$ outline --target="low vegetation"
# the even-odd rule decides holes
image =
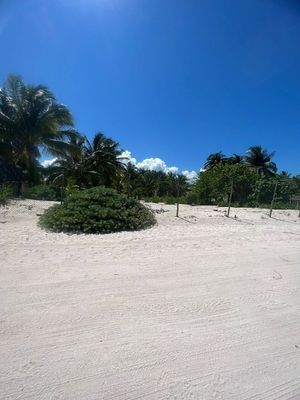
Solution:
[[[0,185],[14,182],[14,193],[30,199],[59,201],[77,191],[81,191],[102,185],[133,198],[173,204],[178,202],[190,204],[209,204],[226,205],[232,188],[232,204],[236,206],[262,206],[269,205],[273,196],[275,184],[277,182],[277,194],[274,202],[275,207],[291,207],[290,196],[300,196],[300,176],[291,176],[286,172],[278,173],[276,165],[273,160],[274,152],[269,152],[260,146],[252,146],[243,154],[235,154],[227,156],[220,151],[209,155],[204,163],[204,167],[193,182],[189,182],[184,174],[140,169],[126,159],[119,143],[98,131],[90,141],[84,134],[75,131],[72,114],[67,107],[58,103],[54,95],[47,87],[40,85],[26,85],[19,76],[10,76],[0,92],[0,178]],[[53,162],[44,167],[40,162],[41,153],[46,153],[53,158]],[[24,195],[24,187],[28,188]]]
[[[190,192],[186,197],[189,204],[211,204],[226,205],[230,194],[231,184],[233,188],[232,204],[236,206],[261,207],[269,206],[273,196],[275,185],[277,182],[277,192],[274,205],[278,208],[290,208],[294,206],[290,201],[290,196],[300,194],[300,176],[292,177],[285,173],[266,175],[261,175],[255,170],[243,163],[233,165],[224,163],[219,164],[200,173]]]
[[[2,185],[4,186],[0,186],[0,207],[3,207],[7,205],[12,195],[12,192],[10,187],[6,185]]]
[[[27,189],[23,196],[24,198],[28,199],[39,200],[56,201],[60,201],[64,198],[65,194],[65,190],[64,189],[57,186],[53,185],[42,184],[40,185],[33,186]]]
[[[48,230],[56,232],[81,233],[91,234],[92,233],[108,233],[122,231],[131,231],[145,229],[154,225],[156,221],[153,212],[138,201],[123,194],[119,194],[115,190],[102,187],[97,187],[86,190],[79,191],[68,196],[65,202],[61,205],[55,205],[49,208],[40,218],[39,225]]]

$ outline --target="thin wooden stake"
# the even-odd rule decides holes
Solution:
[[[179,217],[179,203],[177,199],[176,210],[176,217]]]
[[[231,204],[233,192],[233,177],[231,180],[231,186],[229,199],[228,204],[228,208],[226,216],[229,217],[230,214]]]
[[[276,197],[277,187],[278,186],[278,182],[276,182],[275,185],[273,195],[272,201],[271,202],[269,216],[271,217],[272,215],[274,203]]]
[[[177,178],[177,196],[176,211],[176,217],[179,217],[179,175]]]

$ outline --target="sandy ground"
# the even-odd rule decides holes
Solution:
[[[212,207],[181,206],[181,218],[174,218],[174,206],[152,205],[157,211],[162,207],[166,212],[157,215],[158,225],[147,231],[106,235],[72,236],[44,232],[37,227],[37,215],[51,203],[29,201],[13,203],[9,209],[0,210],[0,399],[137,400],[181,399],[220,400],[285,400],[300,399],[300,219],[295,211],[275,211],[272,219],[266,216],[266,210],[232,209],[232,216],[237,215],[237,219],[224,217],[223,210]]]

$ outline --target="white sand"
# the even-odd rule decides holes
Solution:
[[[38,213],[50,203],[28,201],[16,203],[7,210],[0,211],[0,399],[137,400],[179,399],[220,400],[285,400],[300,399],[300,219],[295,211],[274,211],[274,220],[266,216],[266,210],[232,209],[232,215],[238,214],[239,220],[224,218],[221,209],[214,211],[214,207],[181,207],[181,214],[187,220],[175,219],[175,206],[162,206],[167,212],[157,215],[159,225],[144,232],[82,236],[46,233],[36,226]],[[162,205],[152,205],[159,210]]]

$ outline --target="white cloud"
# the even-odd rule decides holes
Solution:
[[[125,157],[124,164],[128,164],[130,161],[134,165],[139,169],[143,169],[153,171],[162,171],[168,173],[180,173],[179,167],[173,166],[169,167],[163,159],[153,157],[144,159],[143,161],[137,162],[136,158],[133,157],[130,151],[126,150],[121,154],[120,158]],[[192,182],[196,179],[198,175],[196,171],[190,171],[186,170],[181,172],[185,176],[186,176],[189,181]]]
[[[193,171],[184,170],[183,172],[182,170],[182,175],[186,176],[186,178],[187,178],[189,182],[194,182],[197,178],[198,175],[196,171],[192,170]]]
[[[119,158],[120,158],[125,165],[126,165],[130,162],[131,164],[135,165],[137,164],[137,160],[133,157],[132,156],[131,152],[127,150],[126,150],[122,152]]]
[[[57,158],[52,158],[54,159],[47,159],[42,162],[41,163],[42,166],[46,168],[50,166],[55,162],[56,162]]]
[[[179,172],[179,168],[174,166],[170,167],[167,167],[167,172],[173,173],[175,174]]]
[[[176,173],[178,172],[178,168],[173,166],[172,167],[168,167],[164,161],[159,158],[149,158],[145,159],[141,162],[136,163],[137,168],[142,169],[153,171],[162,171],[167,173],[169,172]]]
[[[122,160],[124,164],[128,164],[129,162],[134,165],[139,169],[143,169],[153,171],[160,171],[176,173],[180,170],[178,168],[174,166],[168,167],[165,162],[159,158],[147,158],[140,162],[139,162],[133,157],[131,152],[127,150],[126,150],[121,153],[121,154],[119,158],[122,159]]]

